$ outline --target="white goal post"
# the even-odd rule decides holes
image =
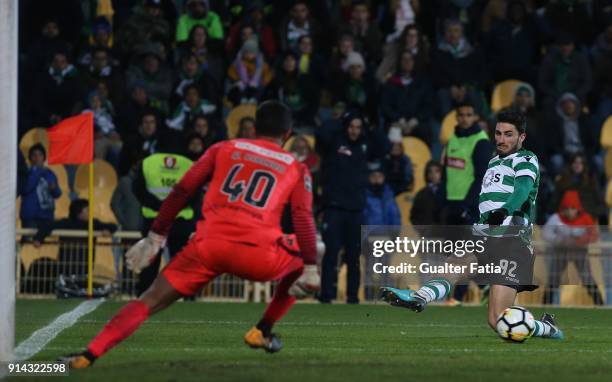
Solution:
[[[0,183],[0,362],[13,360],[15,311],[15,279],[16,243],[15,239],[17,152],[17,134],[18,44],[18,0],[1,0],[0,5],[0,80],[2,84],[0,92],[0,170],[2,179]]]

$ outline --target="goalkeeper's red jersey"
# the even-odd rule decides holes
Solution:
[[[204,238],[213,238],[256,245],[266,245],[274,242],[282,236],[280,222],[285,206],[290,203],[294,228],[305,263],[314,263],[316,256],[316,241],[314,223],[312,216],[312,185],[310,172],[296,158],[273,142],[263,139],[237,139],[219,143],[213,146],[194,164],[165,200],[152,227],[153,232],[166,235],[175,216],[191,197],[210,181],[202,209],[204,220],[198,222],[197,235]]]

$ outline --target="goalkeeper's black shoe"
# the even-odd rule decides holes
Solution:
[[[559,339],[564,339],[564,334],[562,330],[558,328],[556,324],[554,315],[546,313],[544,313],[541,318],[540,321],[541,321],[547,324],[551,327],[551,331],[548,337],[546,338]]]
[[[254,349],[262,348],[269,353],[274,353],[280,351],[282,348],[282,343],[275,334],[271,333],[268,337],[264,336],[263,332],[255,327],[253,327],[245,334],[244,339],[245,343],[250,347]]]
[[[81,369],[91,367],[97,358],[88,351],[82,351],[84,352],[70,354],[59,358],[57,361],[62,363],[66,363],[70,369]]]
[[[380,295],[383,300],[394,306],[402,307],[410,309],[416,312],[420,312],[423,311],[427,303],[425,299],[418,295],[415,291],[408,289],[404,290],[390,287],[382,287],[380,290]]]

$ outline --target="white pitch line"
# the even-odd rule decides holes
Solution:
[[[16,361],[23,361],[28,359],[40,351],[60,333],[73,325],[77,322],[79,318],[94,311],[98,306],[104,302],[104,299],[98,299],[85,301],[69,312],[63,314],[58,317],[50,324],[34,332],[30,337],[19,344],[15,349],[14,353]]]

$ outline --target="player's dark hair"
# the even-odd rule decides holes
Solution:
[[[515,126],[515,127],[520,135],[526,133],[526,115],[516,108],[512,107],[508,107],[500,110],[497,116],[497,123],[507,123]]]
[[[262,103],[257,107],[255,120],[256,132],[258,136],[274,137],[275,138],[284,136],[292,127],[292,119],[290,109],[282,102],[275,100],[270,100]]]
[[[47,155],[46,156],[46,151],[43,145],[39,143],[37,143],[30,147],[30,148],[28,151],[28,159],[30,159],[31,158],[34,151],[40,151],[46,159]]]
[[[69,210],[69,218],[72,220],[76,220],[78,219],[78,215],[81,213],[84,208],[88,207],[88,201],[85,199],[75,199],[70,203]]]

